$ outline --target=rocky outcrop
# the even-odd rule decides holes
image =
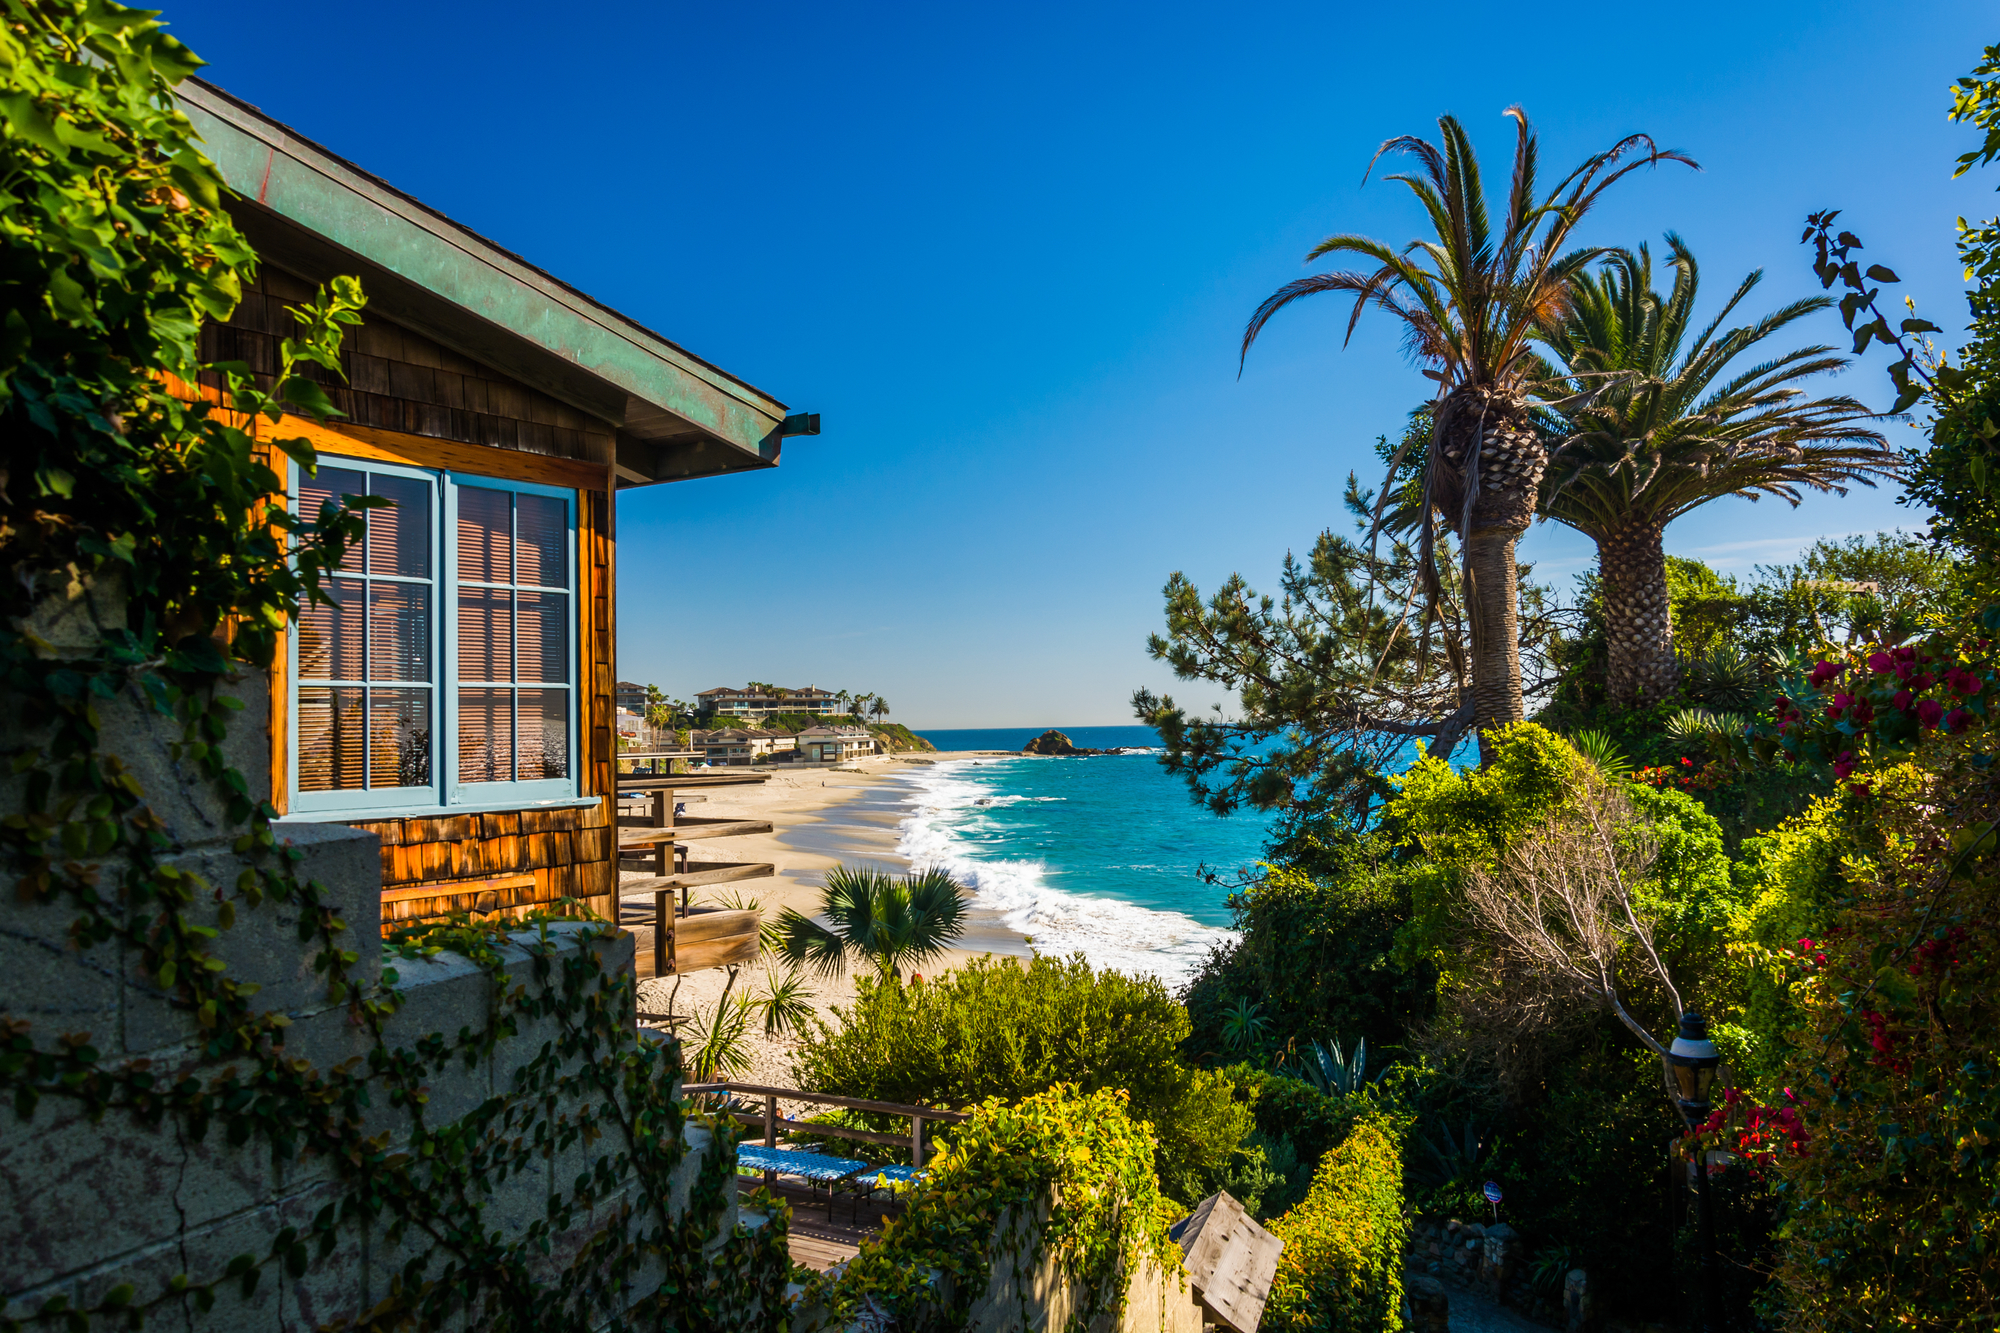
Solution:
[[[1024,746],[1022,751],[1023,755],[1038,755],[1072,757],[1103,754],[1109,751],[1077,747],[1065,733],[1055,729],[1050,729]]]

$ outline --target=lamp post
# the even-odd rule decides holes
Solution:
[[[1681,1015],[1677,1034],[1665,1057],[1674,1081],[1677,1106],[1690,1131],[1698,1127],[1710,1113],[1709,1093],[1721,1058],[1708,1034],[1705,1017],[1691,1009]],[[1695,1171],[1703,1288],[1703,1333],[1719,1333],[1721,1325],[1714,1216],[1705,1152],[1696,1147]]]

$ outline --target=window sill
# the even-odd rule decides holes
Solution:
[[[468,814],[587,808],[599,805],[606,798],[601,795],[557,799],[496,801],[475,804],[403,806],[374,809],[353,809],[294,812],[280,816],[273,826],[279,828],[286,824],[311,823],[365,823],[407,818],[444,818]]]

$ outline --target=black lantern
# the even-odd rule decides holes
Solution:
[[[1677,1035],[1669,1049],[1667,1058],[1676,1086],[1676,1096],[1685,1114],[1708,1110],[1709,1092],[1720,1062],[1719,1052],[1709,1037],[1705,1019],[1698,1011],[1688,1010],[1681,1016]]]

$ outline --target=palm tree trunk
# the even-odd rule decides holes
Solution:
[[[1433,493],[1434,502],[1442,500],[1448,520],[1459,517],[1451,509],[1462,504],[1468,482],[1478,477],[1462,538],[1470,584],[1466,593],[1472,652],[1472,684],[1482,765],[1490,758],[1489,732],[1526,719],[1519,651],[1518,582],[1514,543],[1533,521],[1546,453],[1518,400],[1481,389],[1458,390],[1447,410],[1443,460],[1452,471],[1448,485]]]
[[[1526,718],[1518,643],[1518,576],[1514,545],[1525,524],[1517,527],[1507,523],[1473,528],[1467,539],[1467,561],[1471,575],[1468,608],[1473,627],[1472,684],[1482,765],[1489,757],[1488,733]]]
[[[1607,699],[1614,708],[1644,707],[1670,695],[1678,685],[1678,667],[1674,651],[1663,539],[1663,525],[1646,516],[1634,516],[1621,528],[1598,538],[1601,587],[1608,640]]]

